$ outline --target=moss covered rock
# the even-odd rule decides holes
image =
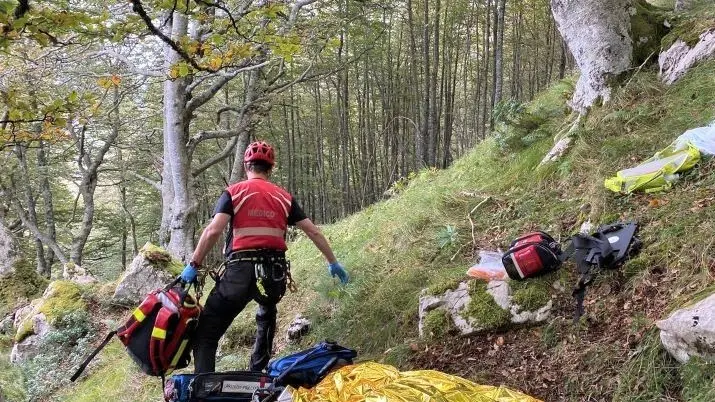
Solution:
[[[180,274],[183,268],[183,264],[162,248],[149,243],[147,243],[140,251],[120,279],[113,295],[113,299],[117,302],[129,304],[134,304],[139,302],[144,298],[146,294],[158,288],[163,287],[173,279]]]
[[[24,317],[18,317],[20,322],[15,337],[15,342],[21,342],[28,336],[45,331],[38,331],[38,326],[42,326],[42,320],[52,325],[55,321],[72,312],[80,310],[85,310],[87,307],[86,303],[82,296],[82,288],[74,282],[61,280],[63,281],[55,281],[49,284],[42,297],[33,301],[31,305],[32,309],[25,309],[26,313]]]
[[[41,298],[35,300],[27,307],[16,312],[16,324],[15,343],[11,355],[11,360],[16,363],[22,362],[30,359],[42,352],[40,348],[41,340],[53,330],[54,324],[69,314],[87,309],[87,304],[83,296],[83,288],[75,282],[61,280],[50,283]]]
[[[553,288],[550,284],[559,277],[554,273],[544,277],[522,282],[494,281],[487,283],[479,281],[460,282],[456,288],[447,290],[441,295],[432,295],[426,288],[420,300],[419,323],[419,332],[421,337],[430,338],[438,338],[452,332],[458,332],[465,336],[477,332],[498,329],[513,325],[541,323],[551,316]]]
[[[493,295],[488,290],[488,284],[476,281],[471,281],[469,287],[469,293],[471,300],[465,309],[464,314],[472,324],[481,330],[495,329],[506,326],[510,321],[510,315],[508,307],[498,304]],[[499,286],[509,286],[504,282],[500,282]]]
[[[437,309],[429,312],[426,317],[424,323],[424,329],[425,337],[429,339],[437,339],[442,338],[448,334],[454,327],[449,313],[443,309]]]
[[[46,279],[36,273],[35,268],[23,258],[19,258],[14,261],[12,274],[0,279],[0,316],[4,316],[15,310],[16,308],[41,295],[48,283]]]

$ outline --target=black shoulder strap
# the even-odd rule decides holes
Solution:
[[[578,282],[572,293],[573,296],[576,300],[576,309],[574,315],[574,321],[578,321],[585,311],[583,305],[587,288],[593,281],[595,274],[591,269],[594,265],[601,269],[604,261],[614,252],[607,240],[603,240],[590,235],[580,233],[575,235],[571,238],[571,242],[564,252],[561,257],[562,262],[572,257],[576,265],[579,276]]]
[[[74,382],[83,372],[96,355],[110,342],[112,338],[116,333],[116,331],[110,331],[105,338],[101,344],[86,358],[75,373],[71,378],[70,381]]]

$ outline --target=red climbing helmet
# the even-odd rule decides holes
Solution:
[[[259,161],[263,161],[268,163],[272,166],[274,165],[275,155],[272,146],[267,143],[263,141],[257,141],[250,144],[247,148],[244,154],[244,163]]]

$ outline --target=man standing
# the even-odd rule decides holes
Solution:
[[[259,305],[256,315],[257,332],[250,363],[250,370],[261,371],[266,367],[271,356],[276,326],[277,305],[286,291],[288,263],[285,257],[286,245],[285,238],[287,226],[294,225],[302,230],[327,259],[329,272],[333,277],[338,276],[343,284],[348,282],[348,274],[336,258],[327,240],[316,225],[307,217],[290,193],[269,181],[275,158],[273,148],[267,143],[260,141],[249,145],[243,157],[247,180],[229,186],[219,199],[211,223],[204,229],[190,262],[181,274],[181,279],[189,284],[196,279],[197,271],[210,248],[214,246],[227,226],[231,225],[226,244],[227,266],[225,272],[208,297],[196,332],[194,348],[195,373],[214,372],[218,342],[236,317],[245,307],[250,300],[255,300]]]

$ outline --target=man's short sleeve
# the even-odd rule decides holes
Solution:
[[[232,200],[230,194],[225,190],[220,197],[216,205],[214,210],[213,215],[220,213],[224,213],[233,216],[233,207]]]
[[[287,224],[293,226],[298,222],[303,220],[307,218],[306,214],[304,212],[297,201],[293,198],[291,205],[291,209],[288,217]]]

